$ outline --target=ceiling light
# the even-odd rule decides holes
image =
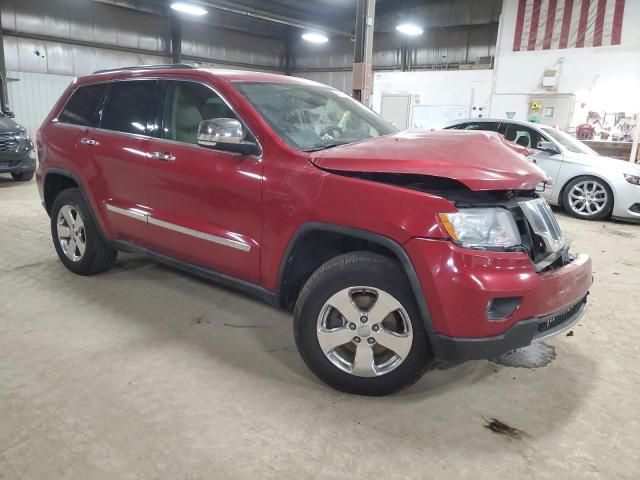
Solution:
[[[423,34],[423,29],[417,25],[413,24],[405,23],[407,24],[400,24],[396,26],[396,30],[401,33],[412,36],[417,36]]]
[[[325,34],[317,32],[307,32],[302,35],[303,39],[309,42],[316,43],[324,43],[328,42],[328,38]]]
[[[170,6],[172,9],[178,12],[190,15],[198,16],[202,16],[208,13],[206,9],[200,6],[193,4],[182,2],[173,2]]]

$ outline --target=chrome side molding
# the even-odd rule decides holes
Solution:
[[[172,231],[191,236],[202,240],[247,252],[251,251],[251,246],[241,241],[228,239],[197,230],[192,229],[179,225],[157,219],[144,212],[139,211],[132,209],[125,209],[106,203],[107,210],[121,215]]]

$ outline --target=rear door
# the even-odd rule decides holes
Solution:
[[[149,209],[145,185],[145,180],[147,157],[142,145],[150,130],[149,121],[153,114],[153,108],[159,93],[159,82],[155,80],[114,81],[109,85],[105,99],[99,111],[98,128],[89,127],[79,141],[78,147],[84,155],[90,156],[95,170],[90,181],[90,186],[107,221],[111,237],[143,245],[147,239],[146,215]]]
[[[260,239],[262,227],[262,213],[261,196],[263,167],[261,158],[222,151],[197,145],[196,139],[200,121],[218,118],[232,118],[240,120],[222,97],[210,86],[194,81],[164,80],[164,107],[158,116],[160,127],[156,138],[146,141],[144,148],[149,158],[147,166],[147,185],[150,211],[149,222],[149,245],[154,250],[185,262],[207,268],[255,283],[259,282]]]

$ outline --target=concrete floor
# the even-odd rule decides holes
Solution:
[[[486,361],[469,363],[454,369],[428,373],[418,384],[400,394],[385,398],[364,398],[338,393],[319,382],[306,368],[295,350],[289,315],[234,292],[132,256],[123,256],[111,272],[87,279],[70,274],[57,259],[50,241],[48,219],[40,206],[34,182],[22,185],[0,178],[0,466],[0,479],[169,479],[173,480],[305,478],[572,479],[640,479],[640,336],[638,314],[640,299],[640,226],[609,222],[584,222],[561,216],[562,228],[574,238],[574,249],[592,254],[596,267],[589,314],[571,335],[553,339],[557,357],[549,366],[538,369],[509,368]],[[483,416],[496,418],[526,432],[519,440],[483,429]]]

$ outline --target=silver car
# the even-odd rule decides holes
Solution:
[[[578,218],[593,220],[601,219],[610,216],[616,219],[640,222],[640,165],[624,161],[602,156],[575,138],[552,127],[523,121],[482,118],[455,121],[447,125],[445,129],[457,129],[495,131],[501,134],[507,139],[532,150],[531,158],[552,178],[552,184],[546,186],[543,195],[549,203],[563,207],[568,214]]]

